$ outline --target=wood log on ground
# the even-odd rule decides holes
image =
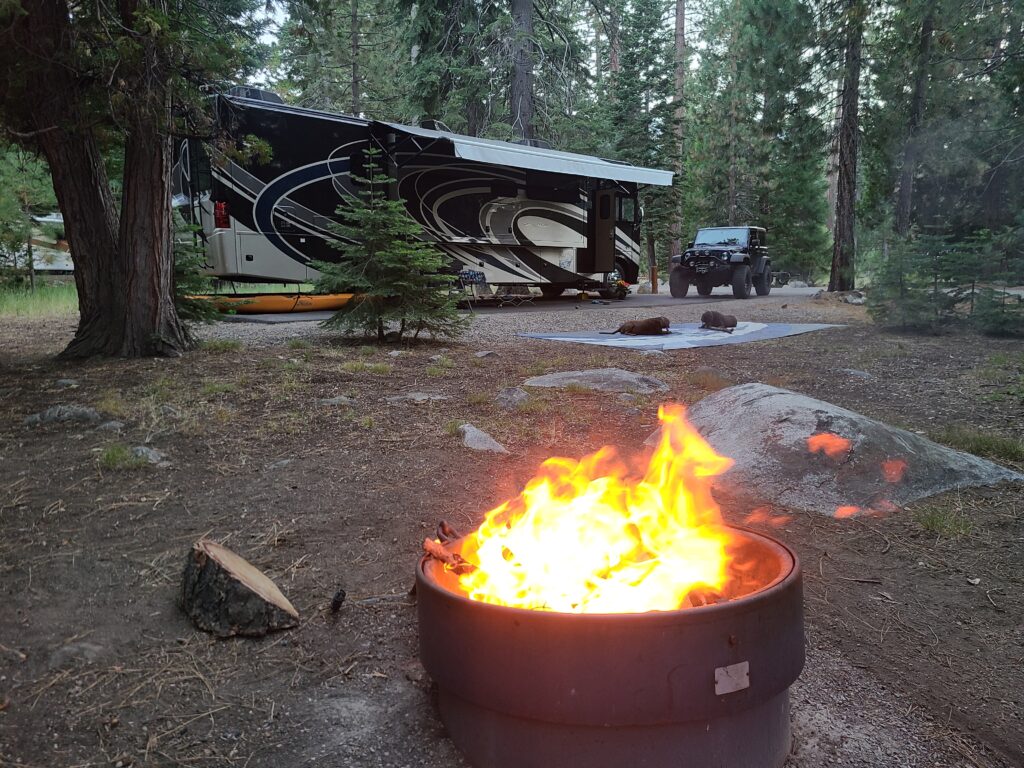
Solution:
[[[262,636],[271,631],[298,626],[298,612],[270,579],[243,558],[219,544],[205,539],[195,543],[187,558],[183,576],[181,599],[181,607],[197,627],[221,637],[242,636]]]

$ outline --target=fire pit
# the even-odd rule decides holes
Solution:
[[[707,487],[707,477],[728,467],[686,422],[681,409],[662,409],[663,439],[641,480],[630,480],[629,468],[608,449],[579,461],[552,459],[518,498],[492,511],[479,530],[463,538],[430,542],[417,571],[421,661],[438,686],[440,714],[455,743],[477,768],[669,768],[770,768],[782,765],[790,746],[788,689],[802,669],[804,658],[801,574],[796,556],[787,547],[757,532],[723,525]]]

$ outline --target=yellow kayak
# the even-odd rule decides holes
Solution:
[[[355,294],[329,294],[323,295],[274,293],[276,294],[222,294],[207,296],[198,296],[193,298],[203,298],[211,300],[221,312],[232,311],[241,314],[283,313],[321,311],[334,311],[344,306]]]

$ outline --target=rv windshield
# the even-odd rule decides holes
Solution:
[[[703,229],[698,231],[694,242],[695,246],[704,245],[746,245],[748,237],[748,228],[723,228]]]

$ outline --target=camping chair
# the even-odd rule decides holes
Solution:
[[[464,269],[459,272],[457,280],[453,285],[465,298],[467,304],[471,312],[475,311],[473,307],[473,301],[482,298],[478,292],[478,288],[487,285],[484,272],[474,270]]]

